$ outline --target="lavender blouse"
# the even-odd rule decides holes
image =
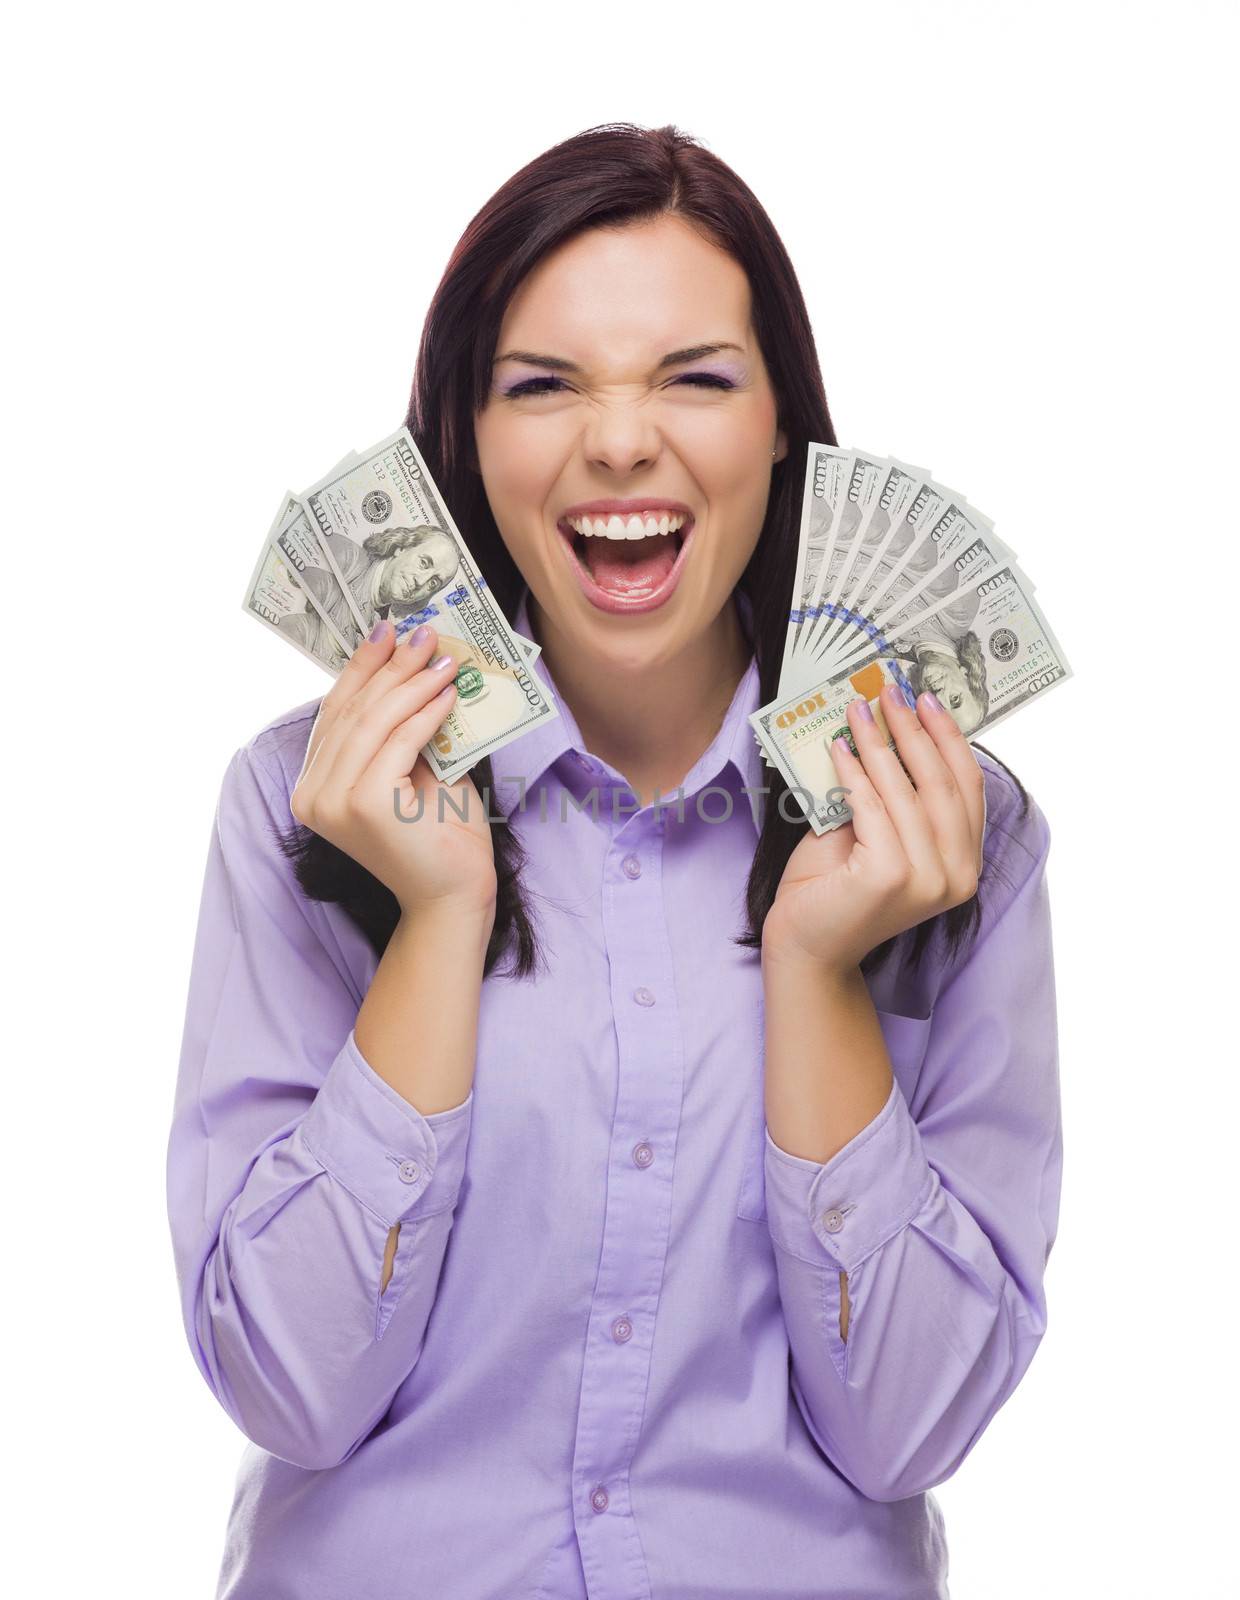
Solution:
[[[495,796],[529,852],[523,878],[547,964],[534,978],[484,980],[473,1090],[459,1107],[424,1116],[368,1065],[352,1029],[378,959],[340,908],[304,898],[276,844],[319,702],[311,701],[274,720],[236,751],[224,775],[209,845],[167,1156],[167,1199],[186,1337],[204,1381],[245,1437],[216,1595],[234,1600],[723,1600],[922,1600],[947,1595],[944,1525],[932,1488],[954,1473],[1022,1378],[1047,1327],[1043,1275],[1058,1224],[1062,1147],[1045,817],[989,756],[981,931],[968,953],[911,967],[902,951],[869,983],[896,1078],[884,1109],[825,1165],[785,1153],[766,1132],[763,1102],[763,993],[758,952],[736,946],[765,772],[746,716],[759,702],[752,658],[719,731],[684,781],[680,805],[639,808],[619,773],[587,752],[568,708],[493,757]],[[380,1289],[388,1232],[401,1222],[392,1278]],[[846,1272],[850,1318],[842,1339],[840,1271]]]

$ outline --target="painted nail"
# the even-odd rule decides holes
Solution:
[[[932,711],[939,711],[943,710],[941,703],[933,691],[927,689],[922,696],[923,703]]]
[[[862,721],[873,723],[874,719],[873,714],[868,699],[860,697],[856,700],[857,714]]]
[[[385,618],[380,618],[375,623],[368,637],[368,642],[377,642],[383,637],[386,631],[387,621]]]
[[[454,659],[450,653],[444,653],[430,663],[431,670],[441,670],[453,663]]]
[[[425,624],[420,624],[406,636],[406,644],[408,648],[415,649],[425,643],[429,637],[429,627]]]
[[[846,736],[842,734],[836,736],[831,743],[832,755],[838,754],[842,749],[851,754],[851,746]]]
[[[891,706],[903,707],[907,705],[902,689],[898,682],[892,681],[885,687],[884,691]]]

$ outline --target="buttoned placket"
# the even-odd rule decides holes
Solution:
[[[604,862],[601,904],[618,1048],[618,1081],[610,1143],[599,1267],[589,1318],[573,1460],[574,1519],[590,1600],[638,1600],[651,1594],[642,1544],[629,1501],[629,1467],[640,1432],[649,1378],[655,1322],[670,1232],[673,1169],[682,1098],[683,1056],[670,945],[662,899],[662,863],[666,824],[649,808],[630,814],[612,807],[612,785],[631,798],[627,785],[605,764],[586,758],[600,788],[599,823],[611,836]]]

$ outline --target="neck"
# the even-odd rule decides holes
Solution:
[[[621,774],[644,806],[676,790],[717,734],[752,654],[733,600],[729,599],[711,626],[673,659],[619,673],[610,662],[583,659],[530,594],[527,613],[550,672],[580,730],[585,746]]]

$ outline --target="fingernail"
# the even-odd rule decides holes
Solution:
[[[907,706],[903,692],[899,683],[892,681],[885,688],[883,692],[887,695],[889,703],[893,706]]]
[[[429,637],[429,627],[425,624],[420,624],[407,635],[406,642],[408,648],[415,648],[425,643]]]
[[[387,618],[380,618],[375,623],[368,637],[368,642],[377,642],[385,635],[387,624]]]
[[[453,662],[453,656],[449,653],[444,653],[431,662],[430,666],[432,670],[442,670]]]
[[[859,697],[856,703],[857,707],[857,713],[860,719],[870,723],[874,722],[873,714],[868,699],[863,697]]]
[[[926,690],[922,697],[923,702],[931,711],[941,711],[943,708],[934,691]]]
[[[833,739],[831,745],[832,753],[835,754],[839,752],[841,748],[851,754],[851,746],[846,736],[841,733]]]

